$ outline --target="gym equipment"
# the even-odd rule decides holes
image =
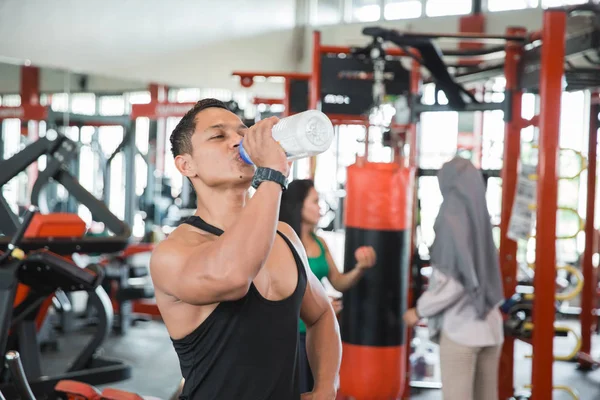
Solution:
[[[70,255],[75,252],[84,253],[102,253],[106,254],[99,263],[107,268],[103,285],[113,300],[116,315],[114,327],[117,332],[123,334],[135,319],[131,312],[131,300],[150,299],[155,295],[151,284],[134,285],[130,283],[130,278],[141,278],[149,276],[147,268],[130,268],[126,261],[134,254],[152,251],[152,245],[135,245],[129,249],[122,250],[130,235],[130,228],[116,217],[103,202],[99,200],[80,185],[76,178],[69,173],[69,160],[77,155],[77,144],[55,131],[48,131],[46,136],[31,144],[11,158],[0,163],[2,170],[0,174],[0,185],[7,182],[26,168],[43,154],[47,154],[47,168],[39,174],[32,191],[32,204],[39,204],[46,212],[51,210],[44,192],[51,182],[61,183],[74,198],[89,209],[95,220],[105,223],[107,229],[118,236],[85,237],[84,241],[77,244],[73,242],[80,239],[85,230],[60,240],[51,240],[49,249],[61,255]],[[9,236],[14,228],[15,217],[7,205],[0,208],[0,231]],[[65,229],[64,219],[60,217],[56,223]],[[55,218],[49,215],[44,217],[46,226],[50,224],[49,218]],[[27,249],[29,238],[26,238],[21,246]],[[32,244],[32,248],[39,248],[44,246]],[[75,246],[62,243],[66,240]],[[65,244],[64,248],[58,247],[60,243]],[[129,137],[126,131],[125,138]],[[114,153],[109,159],[114,158]]]
[[[105,204],[90,194],[66,168],[66,164],[76,153],[77,145],[65,136],[49,130],[46,136],[30,144],[24,149],[10,158],[0,162],[0,186],[5,184],[20,173],[24,171],[42,155],[46,155],[47,159],[46,169],[40,173],[32,189],[31,203],[39,207],[42,212],[48,211],[48,201],[43,195],[47,185],[51,182],[59,183],[81,204],[87,207],[95,220],[103,222],[109,231],[114,232],[114,236],[98,237],[71,237],[58,240],[30,237],[23,239],[21,246],[26,252],[35,249],[45,248],[60,255],[69,255],[76,252],[83,253],[113,253],[122,250],[131,233],[129,226],[125,224],[112,213]],[[17,228],[16,218],[8,206],[0,208],[0,230],[6,237],[0,239],[0,249],[5,248],[9,237],[13,235]]]
[[[346,207],[345,273],[354,268],[355,250],[362,246],[373,246],[377,255],[377,265],[365,273],[359,283],[344,294],[344,306],[341,316],[341,330],[343,346],[343,358],[340,373],[340,393],[358,399],[381,399],[396,398],[401,395],[406,372],[404,363],[407,346],[402,316],[407,307],[407,295],[411,244],[412,204],[414,171],[396,164],[366,163],[361,166],[353,165],[348,168]]]
[[[151,252],[155,245],[148,243],[131,244],[121,252],[104,256],[98,262],[105,270],[105,278],[102,285],[110,297],[115,315],[113,328],[115,332],[122,335],[127,333],[130,326],[139,321],[148,321],[154,313],[146,313],[134,312],[134,306],[137,302],[154,298],[154,289],[149,280],[149,271],[147,265],[132,265],[131,259],[137,255]],[[140,283],[135,282],[141,279]]]
[[[109,298],[100,285],[103,277],[103,269],[94,264],[83,269],[54,253],[44,249],[25,252],[22,247],[16,247],[26,233],[32,220],[35,209],[31,209],[25,216],[22,224],[10,239],[7,250],[0,258],[0,354],[4,354],[7,350],[19,349],[23,362],[23,368],[33,392],[37,396],[49,393],[57,382],[63,379],[78,380],[92,384],[101,384],[124,380],[130,377],[132,369],[121,361],[101,358],[96,355],[97,350],[109,335],[112,324],[112,309]],[[42,374],[40,363],[39,346],[37,342],[36,324],[49,304],[47,300],[60,288],[63,292],[86,291],[96,311],[96,333],[64,373],[47,376]],[[10,398],[15,395],[3,366],[0,364],[0,391]],[[26,285],[29,289],[18,303],[17,294],[19,284]],[[35,215],[40,232],[49,229],[43,225],[44,215]],[[126,239],[120,238],[122,247],[126,246]]]
[[[143,397],[133,393],[111,388],[106,388],[101,393],[98,389],[91,385],[76,381],[68,380],[62,380],[57,383],[52,392],[45,393],[45,396],[50,396],[50,398],[65,398],[68,400],[158,400],[151,397]],[[19,352],[11,351],[6,354],[5,358],[6,364],[12,376],[17,394],[21,400],[36,400],[36,397],[32,391],[23,368]],[[0,399],[2,399],[0,392]]]

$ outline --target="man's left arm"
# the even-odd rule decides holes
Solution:
[[[317,400],[333,400],[336,396],[338,386],[338,377],[341,361],[341,341],[338,323],[329,298],[322,285],[311,271],[307,267],[307,286],[301,309],[301,317],[307,326],[306,343],[307,355],[314,379],[314,387],[311,398],[307,395],[306,399]]]
[[[302,400],[334,400],[336,396],[338,387],[338,377],[341,361],[342,348],[339,327],[331,302],[322,285],[308,266],[308,261],[304,247],[293,229],[287,224],[280,222],[278,228],[283,233],[291,240],[303,261],[307,277],[307,285],[301,308],[301,319],[305,322],[307,329],[307,354],[314,380],[314,387],[311,393],[303,394]]]

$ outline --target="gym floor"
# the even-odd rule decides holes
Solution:
[[[123,360],[133,367],[132,378],[126,381],[110,384],[105,386],[132,391],[145,395],[166,399],[170,398],[176,390],[181,377],[178,362],[166,330],[162,323],[154,321],[141,322],[134,326],[126,336],[120,337],[113,335],[105,346],[103,355]],[[587,373],[578,372],[574,363],[556,362],[554,366],[554,383],[568,385],[578,390],[581,400],[596,400],[600,398],[600,370]],[[64,367],[84,345],[88,337],[82,333],[73,333],[59,339],[59,352],[45,352],[43,356],[43,372],[54,375],[54,371],[61,371]],[[530,382],[531,370],[531,361],[525,357],[530,351],[530,346],[517,341],[515,361],[516,384],[519,389]],[[441,391],[428,389],[429,390],[414,390],[411,399],[426,400],[442,400]],[[555,354],[567,354],[571,349],[572,343],[567,339],[555,339]],[[571,400],[570,396],[561,392],[554,392],[553,400]],[[594,337],[594,349],[600,347],[600,338]]]

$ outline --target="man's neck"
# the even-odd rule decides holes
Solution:
[[[239,215],[245,206],[248,199],[248,190],[236,188],[227,190],[222,192],[214,192],[204,196],[197,196],[197,209],[195,214],[208,223],[225,231],[237,220]]]

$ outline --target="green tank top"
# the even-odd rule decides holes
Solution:
[[[319,281],[328,276],[329,266],[326,257],[326,252],[324,247],[319,238],[313,233],[313,236],[317,243],[321,251],[320,255],[317,257],[309,257],[308,260],[310,269]],[[301,319],[299,322],[299,329],[301,333],[306,332],[306,326]]]

